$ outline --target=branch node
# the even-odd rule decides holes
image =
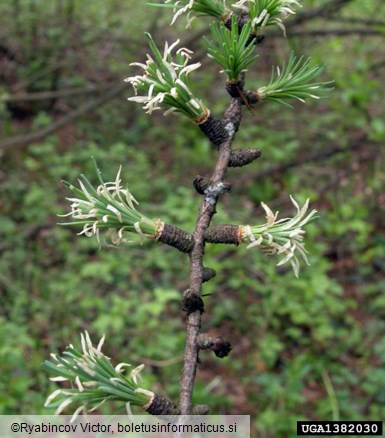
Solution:
[[[230,137],[234,137],[234,136],[236,132],[236,126],[233,122],[229,121],[224,127],[229,134]]]
[[[205,194],[205,190],[209,187],[210,183],[210,179],[209,178],[198,175],[197,176],[194,180],[193,184],[195,189],[197,192],[198,193],[202,195]]]
[[[238,130],[241,122],[242,114],[241,108],[242,104],[240,97],[236,97],[232,98],[224,114],[223,121],[225,128],[231,137],[232,139]]]
[[[243,81],[240,80],[236,82],[234,81],[227,81],[226,84],[226,90],[231,97],[237,99],[235,98],[240,98],[240,95],[243,90]]]
[[[227,183],[220,182],[215,185],[209,185],[205,191],[204,189],[205,198],[206,202],[207,202],[211,205],[215,205],[219,197],[226,192],[229,192],[231,189],[231,185]]]
[[[182,304],[182,310],[188,315],[195,312],[196,311],[200,311],[200,313],[204,313],[204,303],[201,296],[195,291],[192,289],[188,289],[183,293]]]
[[[261,101],[261,97],[256,89],[255,91],[252,90],[244,90],[243,93],[243,95],[245,99],[242,100],[242,104],[244,104],[247,106],[251,106]]]

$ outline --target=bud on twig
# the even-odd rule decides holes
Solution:
[[[230,343],[226,341],[221,337],[217,337],[215,338],[205,333],[201,333],[198,337],[197,344],[198,348],[202,350],[209,350],[213,351],[216,356],[220,358],[223,358],[229,355],[232,349]]]

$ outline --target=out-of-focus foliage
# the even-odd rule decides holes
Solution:
[[[150,117],[124,98],[131,96],[130,88],[34,143],[1,149],[4,139],[43,130],[131,75],[128,63],[145,58],[144,31],[149,29],[157,41],[177,39],[168,26],[171,16],[165,9],[148,8],[133,1],[44,1],[4,0],[0,8],[0,413],[43,413],[45,396],[53,390],[40,366],[52,351],[60,351],[85,328],[96,338],[107,334],[106,354],[116,362],[147,363],[144,373],[146,386],[177,401],[184,339],[184,324],[180,309],[180,296],[188,281],[188,260],[172,248],[137,241],[125,247],[99,249],[96,240],[76,235],[76,231],[56,226],[56,214],[68,212],[62,180],[75,181],[81,172],[93,178],[91,155],[95,157],[106,180],[111,180],[119,168],[147,217],[162,219],[192,232],[200,200],[190,184],[197,174],[209,175],[215,152],[194,125],[181,118],[154,114]],[[229,358],[219,361],[202,351],[194,398],[210,405],[212,412],[250,413],[258,437],[293,437],[297,419],[383,419],[385,415],[385,204],[384,99],[383,78],[385,69],[383,2],[351,0],[332,18],[318,17],[287,28],[287,39],[266,29],[266,40],[259,47],[260,55],[254,67],[249,69],[246,85],[257,88],[269,82],[271,68],[292,52],[311,56],[315,64],[328,63],[323,80],[335,79],[335,89],[329,99],[304,105],[295,103],[294,111],[268,102],[245,114],[236,145],[261,147],[264,156],[248,168],[231,170],[227,176],[233,188],[220,205],[214,223],[263,223],[262,200],[285,217],[292,213],[289,194],[295,195],[301,205],[310,196],[311,206],[318,209],[322,219],[310,226],[306,241],[311,265],[296,280],[288,267],[276,268],[273,260],[241,247],[207,246],[207,265],[217,270],[217,277],[205,285],[204,329],[227,338],[234,347]],[[194,88],[213,112],[220,113],[226,98],[223,79],[210,59],[202,56],[201,38],[193,38],[209,21],[196,20],[186,38],[203,65]],[[20,93],[56,92],[76,88],[94,91],[36,100],[5,100]],[[303,13],[328,2],[319,0],[303,1]],[[348,33],[353,29],[366,29],[366,33]]]

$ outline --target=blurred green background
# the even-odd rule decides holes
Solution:
[[[173,249],[150,242],[100,250],[95,239],[75,236],[78,229],[59,228],[57,215],[69,211],[62,179],[74,182],[81,172],[96,183],[90,156],[96,157],[106,181],[113,179],[121,163],[123,179],[140,203],[140,210],[147,216],[161,219],[192,232],[200,201],[191,184],[196,175],[209,175],[216,157],[207,140],[192,123],[178,116],[145,115],[139,105],[127,101],[133,90],[122,80],[135,73],[128,63],[144,60],[147,49],[142,32],[150,31],[159,45],[181,38],[182,44],[192,49],[203,66],[195,75],[195,92],[219,116],[227,100],[223,77],[205,54],[203,40],[209,20],[196,20],[188,32],[183,18],[171,29],[171,11],[147,7],[141,2],[129,0],[94,1],[68,0],[2,0],[0,4],[0,414],[47,413],[42,404],[55,387],[41,370],[41,362],[78,339],[79,331],[88,330],[95,341],[106,333],[106,353],[115,362],[146,363],[144,386],[177,401],[184,343],[184,323],[179,299],[188,282],[188,259]],[[319,209],[321,220],[309,226],[306,241],[311,267],[303,267],[297,280],[288,266],[275,267],[276,260],[260,255],[259,250],[211,245],[206,248],[207,265],[217,270],[217,277],[205,285],[204,331],[224,337],[234,345],[230,357],[221,360],[202,352],[194,395],[195,402],[209,404],[213,413],[250,414],[257,437],[292,437],[299,419],[381,420],[385,418],[385,105],[385,3],[381,0],[303,0],[303,7],[288,23],[286,40],[278,29],[268,28],[257,62],[248,74],[247,86],[262,86],[269,81],[272,65],[281,64],[292,50],[328,65],[323,79],[336,81],[331,98],[297,105],[292,110],[273,103],[257,106],[254,112],[244,111],[243,127],[237,137],[236,146],[260,147],[264,156],[248,167],[229,171],[232,192],[221,201],[214,223],[263,224],[262,200],[284,217],[294,212],[288,196],[293,194],[301,203],[310,196],[312,207]]]

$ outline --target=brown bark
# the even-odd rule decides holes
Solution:
[[[229,167],[242,167],[251,163],[257,159],[261,156],[261,152],[259,149],[247,148],[243,148],[241,149],[235,150],[231,152],[229,163]]]
[[[168,245],[172,246],[185,253],[190,253],[194,245],[193,236],[189,233],[185,232],[179,228],[173,225],[165,224],[164,225],[163,229],[157,240]]]
[[[158,394],[154,394],[154,398],[150,405],[145,409],[149,414],[157,416],[171,416],[170,421],[172,420],[177,421],[178,418],[176,417],[180,415],[180,409],[173,402]],[[209,411],[208,405],[194,405],[192,411],[193,415],[207,415]]]
[[[220,196],[223,192],[224,181],[231,155],[231,148],[236,129],[227,129],[228,135],[221,138],[221,143],[217,144],[219,153],[217,161],[211,178],[210,178],[212,190],[211,189],[210,196],[206,195],[201,205],[198,218],[193,236],[195,243],[190,255],[190,276],[189,293],[198,296],[202,296],[202,286],[204,274],[203,259],[205,240],[205,234],[210,225],[211,220],[216,211],[216,205]],[[192,411],[192,406],[191,401],[193,389],[197,368],[198,355],[199,351],[198,338],[200,332],[202,311],[199,309],[188,314],[186,323],[187,327],[186,344],[184,358],[184,364],[181,381],[181,390],[179,406],[182,415],[189,415]],[[233,123],[233,127],[240,119],[241,104],[231,101],[226,111],[227,124]],[[212,142],[211,130],[205,132]]]
[[[168,224],[164,224],[163,229],[157,240],[162,243],[169,245],[185,253],[191,253],[194,247],[194,237],[192,234],[188,233],[173,225]],[[233,244],[237,245],[241,243],[239,235],[239,225],[218,225],[206,228],[203,234],[204,242],[222,244]],[[208,273],[209,268],[205,268],[204,275],[205,282],[208,275],[211,279],[214,275],[211,269]],[[207,197],[206,199],[212,200],[212,197]]]
[[[201,130],[214,145],[219,146],[229,138],[229,135],[221,121],[211,114],[202,122],[197,124]]]
[[[239,225],[219,225],[217,226],[213,226],[209,228],[205,231],[204,237],[206,242],[211,243],[217,243],[219,242],[225,244],[233,244],[237,245],[241,243],[239,233]]]

